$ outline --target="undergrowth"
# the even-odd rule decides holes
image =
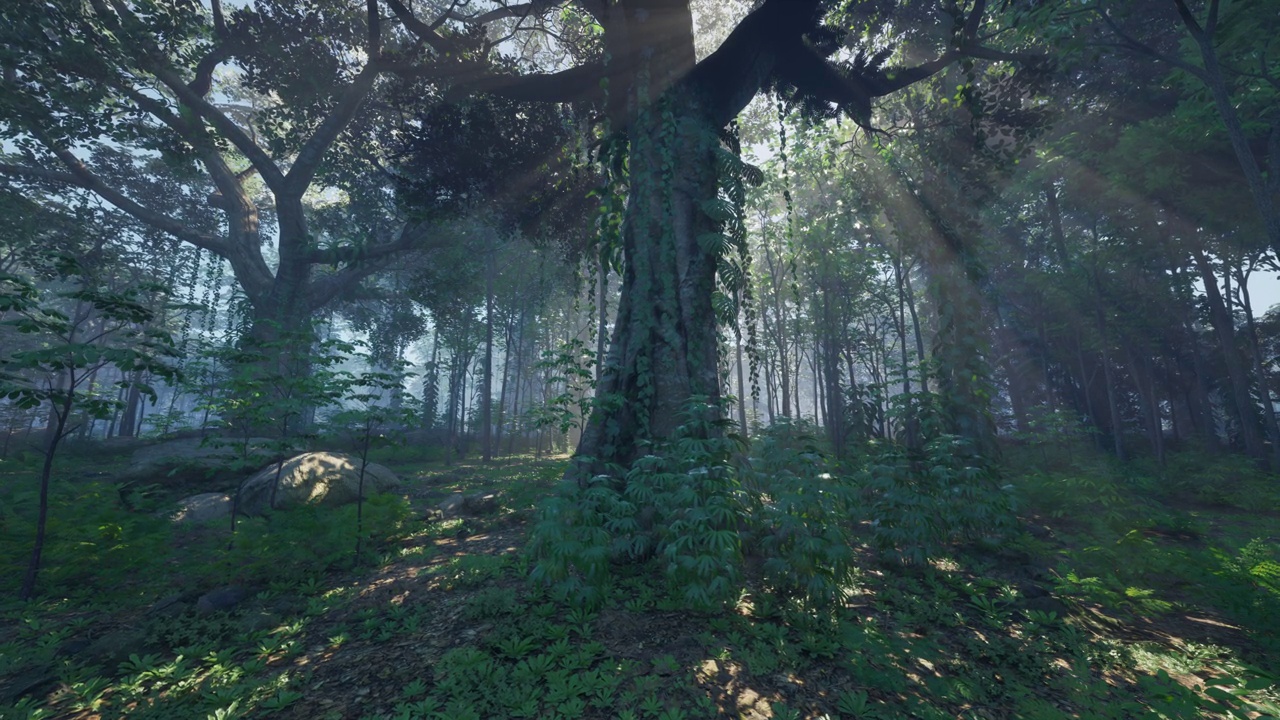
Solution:
[[[1088,452],[1010,453],[1003,468],[986,467],[953,438],[938,435],[913,452],[882,445],[838,465],[804,423],[778,425],[746,445],[692,413],[681,434],[625,470],[553,492],[536,517],[528,510],[565,466],[528,460],[425,471],[437,493],[498,490],[510,519],[463,519],[420,525],[397,498],[377,498],[365,509],[376,552],[355,568],[350,560],[354,522],[345,509],[307,510],[244,523],[228,549],[226,532],[177,534],[161,516],[163,495],[92,479],[62,485],[47,594],[37,604],[0,603],[0,690],[45,674],[46,682],[0,703],[2,717],[297,718],[423,719],[508,717],[569,718],[1160,718],[1257,717],[1280,712],[1275,681],[1280,599],[1275,517],[1256,511],[1275,496],[1271,478],[1229,458],[1175,454],[1164,468],[1142,461],[1122,465]],[[252,596],[231,611],[196,613],[186,592],[232,583],[248,584]],[[4,500],[5,551],[20,546],[29,501],[9,482]],[[467,549],[491,532],[513,534],[484,552]],[[508,524],[534,518],[530,543]]]

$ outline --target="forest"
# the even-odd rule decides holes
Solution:
[[[1280,5],[1273,0],[0,0],[0,718],[418,720],[484,718],[1167,719],[1280,717]]]

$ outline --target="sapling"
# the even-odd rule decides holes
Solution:
[[[259,432],[269,432],[276,437],[268,447],[276,454],[275,471],[268,505],[274,507],[284,464],[298,439],[305,439],[309,416],[316,410],[333,404],[341,397],[349,382],[345,374],[333,369],[347,359],[354,346],[338,340],[314,341],[315,334],[309,331],[290,333],[279,331],[274,340],[264,341],[247,338],[240,345],[221,351],[221,360],[229,371],[219,397],[212,400],[210,407],[235,435],[241,457],[242,469],[249,469],[249,452],[252,437]],[[231,532],[235,534],[240,495],[238,488],[231,506]]]
[[[407,363],[401,363],[401,372],[368,371],[355,377],[350,381],[349,393],[342,400],[353,405],[329,418],[336,431],[350,440],[360,460],[357,485],[357,528],[354,561],[358,562],[362,551],[364,487],[370,452],[377,443],[389,441],[382,431],[393,427],[412,427],[416,420],[407,402],[389,402],[393,396],[406,394],[403,385]]]
[[[119,404],[119,399],[105,399],[91,394],[86,386],[99,370],[114,366],[124,378],[145,374],[173,381],[180,373],[169,361],[178,355],[172,337],[164,330],[148,327],[157,314],[139,298],[163,290],[151,283],[117,292],[94,287],[88,274],[72,258],[58,258],[58,274],[74,288],[56,295],[71,308],[69,313],[41,300],[41,292],[31,281],[15,275],[0,275],[0,312],[5,316],[4,324],[39,340],[29,349],[22,349],[0,356],[0,393],[20,409],[33,410],[47,406],[50,412],[44,440],[36,534],[20,593],[22,601],[34,594],[46,536],[50,480],[60,442],[78,428],[67,426],[75,411],[96,418],[109,417]],[[144,383],[132,382],[153,404],[157,398],[155,391]],[[123,379],[117,385],[131,383]]]

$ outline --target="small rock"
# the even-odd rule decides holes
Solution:
[[[793,696],[799,692],[801,688],[800,684],[794,679],[787,675],[780,674],[775,677],[783,694],[787,696]]]
[[[457,516],[462,510],[467,498],[461,493],[454,493],[448,497],[437,506],[439,510],[445,518],[449,518]]]
[[[1067,606],[1050,595],[1047,594],[1041,597],[1028,598],[1021,606],[1027,609],[1048,613],[1055,613],[1060,617],[1064,617],[1068,612]]]
[[[496,513],[499,507],[496,493],[475,493],[464,497],[462,505],[462,511],[470,515],[476,516],[487,515]]]
[[[88,639],[82,638],[77,638],[64,643],[56,650],[56,657],[68,657],[78,655],[90,647],[91,643]]]
[[[239,623],[239,627],[246,632],[250,632],[270,629],[280,623],[280,616],[274,613],[263,610],[249,613],[242,618]]]
[[[219,611],[226,611],[233,608],[249,596],[248,591],[242,587],[234,586],[228,586],[211,591],[201,596],[197,601],[196,607],[199,614],[208,614]]]
[[[129,655],[136,653],[141,654],[146,653],[146,639],[139,631],[124,628],[118,628],[100,636],[77,654],[77,659],[85,665],[100,665],[113,668],[128,659]]]
[[[229,518],[232,505],[231,497],[222,493],[205,493],[184,498],[178,502],[178,509],[171,517],[172,521],[178,524],[196,524]]]
[[[1037,584],[1028,584],[1021,587],[1019,590],[1023,598],[1030,599],[1040,598],[1048,596],[1049,592]]]
[[[37,695],[39,690],[56,682],[58,677],[46,668],[40,668],[23,673],[12,679],[4,689],[2,697],[6,702],[15,702],[25,696],[30,695]]]
[[[181,593],[177,593],[165,597],[158,600],[149,607],[146,612],[147,616],[152,617],[169,617],[179,615],[186,609],[186,605],[190,598],[189,594]]]

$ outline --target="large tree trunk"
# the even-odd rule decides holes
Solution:
[[[644,450],[641,441],[667,439],[681,423],[681,414],[695,396],[715,405],[719,400],[716,326],[711,301],[718,257],[704,250],[697,237],[717,229],[700,206],[717,195],[712,151],[717,140],[716,129],[705,118],[694,91],[678,85],[668,90],[660,101],[638,113],[629,130],[631,185],[624,226],[624,272],[614,332],[597,391],[598,401],[585,428],[572,475],[582,482],[611,463],[626,467]]]

